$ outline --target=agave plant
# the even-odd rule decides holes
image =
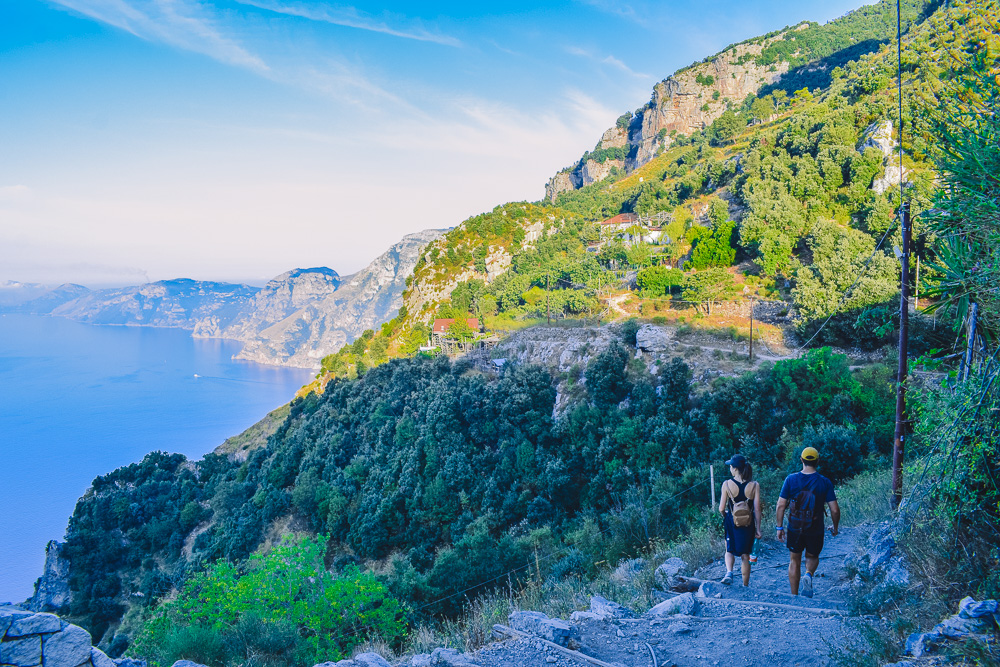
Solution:
[[[967,44],[966,49],[953,54],[956,63],[955,76],[938,96],[939,106],[934,121],[938,142],[936,159],[943,186],[928,217],[931,229],[937,234],[935,269],[941,273],[940,281],[928,287],[927,294],[940,300],[928,310],[954,309],[960,321],[966,322],[971,303],[977,303],[980,311],[978,330],[988,345],[996,341],[1000,326],[1000,178],[1000,71],[999,46],[987,40],[983,43]],[[995,17],[981,18],[1000,30],[1000,21]]]

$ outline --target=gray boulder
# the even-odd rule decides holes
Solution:
[[[35,636],[0,643],[0,663],[7,665],[13,665],[17,667],[32,667],[42,662],[41,637]]]
[[[596,621],[605,620],[607,617],[588,611],[575,611],[571,613],[570,619],[572,622],[591,621]]]
[[[352,664],[358,667],[391,667],[390,663],[377,653],[371,652],[367,652],[353,656],[353,662]]]
[[[656,605],[647,612],[647,616],[657,617],[678,615],[679,614],[691,616],[696,615],[699,607],[699,604],[693,593],[684,593]]]
[[[941,640],[941,636],[933,631],[929,633],[914,633],[909,636],[905,643],[905,653],[913,657],[920,658],[932,652]]]
[[[116,662],[99,649],[95,647],[91,647],[90,660],[93,667],[116,667]]]
[[[147,667],[147,663],[145,659],[127,658],[121,658],[113,660],[117,667]]]
[[[31,635],[52,633],[59,632],[62,628],[62,622],[56,615],[49,613],[36,613],[26,616],[21,616],[14,619],[6,633],[6,637],[11,638]]]
[[[600,596],[591,596],[590,603],[590,613],[602,618],[634,618],[634,612],[616,602],[610,601]]]
[[[567,645],[571,639],[575,638],[577,633],[575,628],[570,624],[558,619],[552,619],[542,612],[528,611],[516,611],[509,614],[508,623],[511,628],[539,637],[563,646]]]
[[[662,590],[669,590],[679,583],[678,576],[686,576],[690,573],[687,563],[678,557],[669,558],[654,571],[654,580],[657,587]]]
[[[391,667],[390,663],[377,653],[370,652],[357,655],[350,659],[343,660],[336,662],[325,662],[319,664],[313,667]]]
[[[981,602],[977,602],[972,598],[967,596],[961,600],[959,608],[959,616],[967,619],[988,617],[1000,613],[1000,603],[996,600],[986,600]]]
[[[643,324],[639,328],[636,334],[636,348],[642,351],[652,353],[659,352],[663,352],[669,349],[671,342],[671,335],[663,328],[650,324]]]
[[[667,628],[670,633],[675,634],[686,634],[691,632],[692,628],[690,624],[682,622],[675,622],[670,624]]]
[[[172,667],[207,667],[196,662],[188,660],[179,660],[173,663]]]
[[[89,660],[91,656],[92,640],[90,634],[84,629],[74,625],[68,625],[65,629],[44,639],[43,646],[43,667],[76,667]]]
[[[934,626],[933,632],[938,633],[945,638],[954,640],[959,639],[963,639],[979,631],[983,625],[982,620],[978,619],[966,619],[955,615]]]
[[[887,562],[879,566],[881,570],[875,570],[871,579],[867,582],[868,592],[862,596],[862,602],[867,608],[876,609],[880,607],[890,600],[900,598],[908,588],[910,583],[910,576],[902,555],[891,556]]]
[[[433,667],[477,667],[479,663],[472,660],[466,655],[461,653],[455,649],[447,648],[439,648],[432,651],[430,665]]]

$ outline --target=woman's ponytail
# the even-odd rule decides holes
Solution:
[[[746,462],[743,468],[739,469],[740,475],[743,482],[747,482],[751,481],[753,476],[753,472],[752,465],[748,462]]]

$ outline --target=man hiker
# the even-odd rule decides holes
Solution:
[[[825,506],[829,506],[832,524],[831,533],[835,537],[839,531],[840,512],[832,482],[817,472],[819,453],[815,448],[807,447],[801,453],[802,470],[787,477],[782,487],[776,510],[777,539],[785,542],[790,553],[790,560],[788,572],[791,593],[798,596],[801,582],[802,595],[811,598],[813,594],[813,576],[818,566],[820,553],[823,547]],[[803,550],[806,557],[806,575],[801,577],[801,564]],[[782,525],[787,508],[789,521],[787,529]]]

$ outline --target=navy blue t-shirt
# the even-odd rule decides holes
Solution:
[[[799,472],[786,477],[780,492],[780,497],[789,501],[793,500],[807,486],[811,487],[815,500],[813,519],[812,524],[803,534],[821,534],[824,530],[824,515],[826,502],[837,501],[832,482],[827,478],[818,473],[806,474]]]

